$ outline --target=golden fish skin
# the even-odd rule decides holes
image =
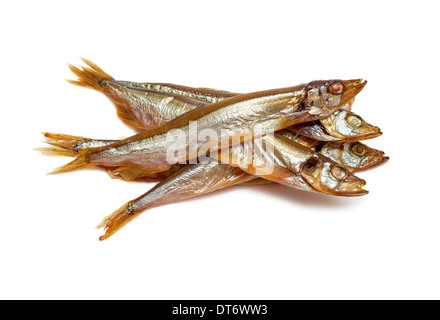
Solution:
[[[328,133],[323,125],[320,121],[313,121],[311,122],[303,123],[292,126],[286,129],[290,131],[295,134],[298,134],[305,137],[319,141],[337,141],[340,139],[333,136]]]
[[[292,141],[293,141],[313,150],[315,149],[315,148],[320,142],[314,139],[306,137],[291,131],[290,132],[289,128],[282,130],[281,130],[276,133],[278,134]]]
[[[220,145],[225,146],[231,143],[229,137],[240,136],[246,141],[272,131],[279,130],[294,124],[315,119],[320,119],[327,116],[353,98],[365,86],[366,82],[361,80],[332,80],[328,81],[315,81],[307,84],[281,89],[270,90],[240,95],[196,109],[155,129],[131,137],[109,146],[96,149],[87,149],[87,153],[82,154],[74,161],[53,172],[58,173],[96,165],[111,166],[132,165],[141,167],[147,172],[153,173],[168,170],[171,164],[166,156],[166,151],[176,143],[166,135],[170,130],[180,129],[187,138],[190,134],[190,125],[191,121],[197,121],[197,137],[202,130],[214,131],[219,140],[198,141],[193,152],[186,150],[190,147],[188,141],[182,146],[186,149],[184,154],[175,159],[175,163],[193,158],[209,149]],[[330,93],[335,84],[344,89],[337,94]],[[256,132],[257,127],[263,129]]]
[[[102,82],[102,86],[106,91],[106,95],[116,104],[118,117],[129,126],[140,131],[153,129],[199,107],[206,106],[205,102],[178,95],[171,93],[164,93],[151,90],[133,88],[122,86],[115,82],[106,80]]]
[[[206,88],[197,88],[173,84],[165,83],[159,83],[137,82],[114,80],[118,83],[122,85],[137,88],[147,89],[156,91],[161,92],[179,94],[177,95],[185,96],[202,101],[209,103],[217,102],[244,93],[235,93],[228,91],[218,89]],[[340,108],[348,111],[352,111],[352,106],[354,102],[353,98]]]

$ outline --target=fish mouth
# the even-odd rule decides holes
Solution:
[[[365,180],[355,177],[352,178],[348,181],[335,190],[327,187],[321,183],[312,183],[315,179],[314,175],[303,171],[301,175],[304,179],[310,186],[313,189],[319,192],[335,196],[352,197],[358,196],[362,196],[368,194],[369,192],[363,188],[366,184]]]
[[[353,142],[366,140],[370,139],[375,138],[382,135],[380,128],[376,127],[374,127],[374,129],[367,133],[355,132],[357,135],[353,137],[348,136],[343,138],[337,141],[344,142]]]
[[[357,186],[345,191],[341,194],[339,194],[340,196],[351,197],[367,195],[369,192],[369,191],[362,188],[366,184],[364,180],[362,184],[362,185]]]
[[[370,192],[362,188],[366,185],[366,181],[358,178],[357,181],[350,181],[350,183],[344,184],[343,188],[339,190],[331,190],[330,188],[328,193],[336,196],[353,197],[358,196],[362,196],[367,194]]]
[[[375,167],[384,163],[388,161],[390,158],[389,156],[385,156],[385,155],[382,151],[380,154],[370,157],[367,159],[360,169],[364,170],[365,169],[369,169]]]
[[[363,130],[364,132],[364,134],[363,135],[360,131],[359,134],[363,136],[361,137],[364,139],[369,139],[377,137],[383,134],[380,128],[376,126],[369,125]]]
[[[351,80],[345,80],[341,81],[344,87],[344,91],[342,96],[341,99],[341,106],[344,105],[354,98],[365,86],[367,83],[367,81],[363,79],[355,79]]]
[[[368,194],[369,192],[368,190],[362,189],[361,190],[350,192],[346,192],[342,194],[341,193],[337,194],[335,194],[336,196],[351,197],[363,196]]]
[[[375,138],[382,135],[382,133],[380,129],[381,128],[375,127],[374,127],[373,131],[362,136],[363,140]]]

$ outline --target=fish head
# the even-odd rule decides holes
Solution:
[[[317,119],[330,115],[331,113],[339,108],[348,104],[347,108],[351,108],[350,104],[356,95],[363,89],[367,82],[361,79],[357,79],[355,80],[328,80],[312,81],[306,85],[306,97],[304,101],[304,107],[308,112],[309,115]]]
[[[370,147],[360,142],[328,142],[323,145],[319,152],[325,156],[341,164],[352,172],[374,167],[389,160],[389,157],[385,156],[384,152]]]
[[[376,137],[381,135],[382,133],[379,127],[370,124],[366,122],[363,118],[356,114],[350,111],[344,109],[340,109],[335,111],[327,117],[320,120],[326,131],[328,133],[332,136],[345,141],[355,141],[369,139]]]
[[[343,144],[344,146],[343,150],[342,157],[343,162],[351,166],[356,165],[357,170],[368,169],[379,165],[389,160],[389,156],[385,156],[385,152],[369,147],[363,143],[357,142],[348,142]]]
[[[322,155],[315,154],[310,158],[305,163],[301,169],[300,174],[315,190],[337,196],[348,196],[346,197],[366,195],[369,192],[361,188],[367,183],[363,180],[353,175],[348,169],[332,160]]]

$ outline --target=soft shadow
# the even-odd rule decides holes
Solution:
[[[359,205],[358,199],[347,197],[341,197],[333,196],[322,193],[317,193],[299,190],[274,183],[275,184],[259,185],[239,185],[219,190],[203,195],[203,198],[217,197],[221,194],[237,191],[241,189],[248,189],[256,193],[263,193],[282,200],[291,202],[293,204],[301,205],[305,207],[326,208],[346,208]],[[196,201],[200,197],[196,196],[196,197],[184,200],[184,202],[189,201]],[[278,201],[276,198],[274,201]]]
[[[240,186],[240,188],[252,188],[255,192],[260,193],[268,194],[274,197],[297,204],[300,204],[307,207],[344,208],[357,205],[358,203],[354,198],[333,196],[322,193],[317,193],[299,190],[276,184],[266,184],[268,185],[246,186]]]

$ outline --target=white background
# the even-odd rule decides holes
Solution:
[[[1,167],[0,298],[5,299],[291,299],[440,299],[440,244],[438,132],[440,114],[439,19],[438,1],[328,1],[101,1],[16,1],[3,3],[0,15],[1,41]],[[356,100],[354,110],[370,122],[383,128],[383,136],[367,142],[370,146],[384,150],[391,158],[388,164],[358,175],[367,180],[369,195],[359,198],[339,198],[302,192],[280,186],[236,187],[192,200],[151,209],[105,242],[97,241],[103,231],[94,229],[101,219],[126,202],[146,192],[153,185],[112,180],[101,170],[89,169],[56,176],[44,175],[71,159],[41,155],[32,148],[43,145],[41,131],[58,132],[97,138],[116,138],[131,135],[132,131],[117,119],[113,105],[100,93],[69,85],[64,79],[73,78],[66,63],[80,64],[80,56],[90,59],[116,78],[122,80],[165,82],[243,92],[289,86],[318,79],[338,78],[342,79],[365,78],[369,83]]]

